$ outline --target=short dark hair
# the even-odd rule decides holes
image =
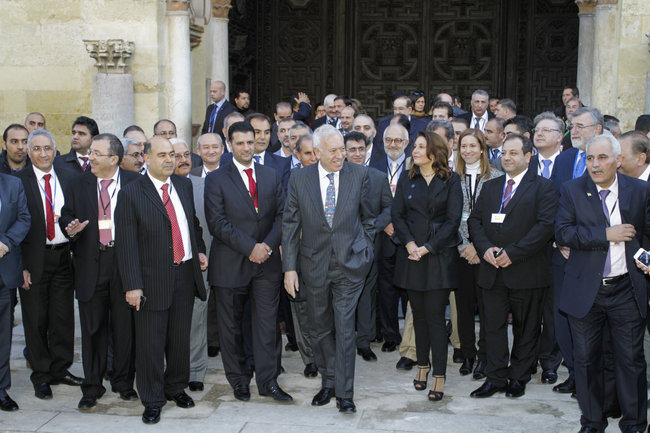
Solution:
[[[250,97],[250,92],[246,91],[248,90],[237,89],[233,94],[233,99],[238,99],[243,93],[248,94]]]
[[[156,129],[161,122],[167,122],[171,123],[174,128],[174,130],[177,130],[176,126],[174,122],[168,119],[160,119],[155,123],[153,127],[153,132],[155,136],[156,132]]]
[[[367,137],[363,133],[356,131],[350,131],[344,138],[344,145],[346,148],[348,141],[352,141],[361,142],[367,147],[368,145],[368,141]]]
[[[409,133],[411,124],[407,116],[403,114],[396,114],[392,116],[391,117],[390,121],[393,121],[392,120],[397,118],[397,123],[404,127],[406,129],[407,133]]]
[[[346,107],[347,106],[352,105],[352,101],[351,100],[348,96],[344,95],[339,95],[334,98],[334,101],[339,100],[343,100],[343,101]]]
[[[109,142],[109,146],[110,152],[118,157],[118,166],[122,161],[124,153],[124,149],[122,143],[118,137],[113,134],[109,133],[102,133],[104,134],[99,134],[93,137],[92,141],[106,140]]]
[[[463,123],[467,129],[468,127],[469,129],[469,121],[465,118],[458,117],[454,117],[451,122],[454,123]]]
[[[497,105],[501,105],[503,107],[507,108],[514,113],[517,114],[517,109],[516,105],[513,100],[508,98],[503,98],[505,99],[500,99]]]
[[[128,126],[123,132],[123,136],[126,136],[127,133],[135,131],[138,132],[145,134],[144,130],[140,127],[139,126],[134,124],[135,125]]]
[[[440,102],[435,102],[432,107],[432,111],[437,108],[443,108],[447,110],[447,117],[449,118],[453,118],[453,110],[452,106],[448,103],[447,102],[439,101]]]
[[[244,133],[249,132],[254,134],[254,130],[252,126],[251,126],[249,122],[235,122],[229,127],[228,132],[228,139],[232,144],[232,138],[235,132]]]
[[[638,117],[636,121],[634,130],[646,134],[650,131],[650,114],[643,114]]]
[[[505,146],[505,143],[512,140],[517,139],[521,140],[522,144],[522,149],[524,154],[528,153],[532,153],[533,149],[533,144],[531,140],[527,137],[525,135],[519,134],[509,134],[511,135],[507,135],[503,143]]]
[[[7,140],[7,136],[9,131],[13,129],[18,129],[23,130],[29,134],[29,132],[25,126],[20,124],[14,124],[16,123],[12,124],[11,124],[4,130],[3,135],[3,141],[6,142]]]
[[[531,134],[534,127],[533,122],[528,116],[517,115],[512,118],[507,120],[504,124],[504,127],[512,124],[515,125],[520,134],[527,132]]]
[[[297,141],[296,144],[295,150],[299,153],[301,153],[302,147],[304,141],[307,140],[313,141],[313,134],[309,133],[300,136]]]
[[[612,115],[606,114],[604,115],[603,116],[603,121],[606,122],[613,122],[620,123],[620,120],[616,117]]]
[[[95,120],[86,116],[79,116],[73,123],[71,129],[78,125],[86,126],[89,131],[91,136],[93,137],[99,134],[99,129],[97,124]]]
[[[271,122],[270,117],[262,113],[255,112],[249,114],[245,116],[245,122],[249,123],[253,120],[255,119],[260,120],[266,120],[271,126]],[[229,138],[230,140],[230,136],[229,134]]]
[[[618,139],[620,143],[624,139],[631,139],[630,143],[634,154],[637,155],[643,153],[646,155],[646,162],[650,164],[650,139],[646,135],[641,132],[637,131],[628,131],[620,136]]]
[[[563,88],[563,90],[567,89],[571,89],[572,95],[575,97],[579,97],[579,89],[574,85],[565,85]]]

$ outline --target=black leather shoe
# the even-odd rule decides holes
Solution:
[[[500,387],[495,385],[487,379],[482,385],[471,393],[469,397],[478,398],[486,398],[491,396],[499,392],[504,392],[506,389],[506,387]]]
[[[486,371],[486,362],[484,361],[479,360],[477,363],[475,369],[474,367],[473,378],[476,380],[480,380],[485,378],[486,376],[485,369]]]
[[[552,388],[554,392],[566,394],[567,393],[573,393],[576,391],[575,384],[575,380],[570,376],[569,378],[560,384],[557,385]]]
[[[337,408],[338,408],[340,413],[351,414],[356,412],[356,407],[352,399],[350,398],[340,398],[336,397],[337,404]]]
[[[603,433],[603,430],[600,430],[596,428],[587,426],[583,426],[579,431],[578,433]]]
[[[513,380],[509,382],[506,388],[506,397],[515,398],[522,397],[525,393],[525,384],[517,380]]]
[[[142,416],[143,423],[148,424],[157,424],[160,420],[161,406],[146,406]]]
[[[96,406],[96,398],[92,396],[83,396],[79,402],[78,405],[78,409],[84,410],[88,410]]]
[[[558,377],[558,376],[555,370],[544,370],[541,375],[541,379],[542,383],[549,384],[553,384],[557,381]]]
[[[35,396],[40,399],[52,399],[52,391],[50,385],[44,382],[39,384],[34,385],[35,392]]]
[[[362,358],[366,361],[375,361],[378,359],[377,358],[373,351],[369,348],[358,348],[357,350],[357,354],[362,356]]]
[[[416,363],[416,361],[414,361],[409,358],[405,357],[401,357],[397,363],[396,366],[397,369],[404,370],[408,371],[411,370]]]
[[[55,379],[50,382],[51,385],[56,385],[63,384],[71,386],[81,386],[83,383],[84,379],[79,377],[77,377],[68,372],[66,375],[60,378]]]
[[[203,382],[197,381],[192,381],[188,383],[189,390],[195,392],[202,391],[204,390],[204,386]]]
[[[292,343],[290,342],[285,345],[285,351],[288,351],[295,352],[299,350],[298,346],[296,343]]]
[[[167,396],[167,400],[175,402],[178,407],[185,408],[190,408],[195,406],[193,399],[183,391],[182,391],[172,396]]]
[[[371,343],[382,343],[383,341],[383,337],[381,335],[377,335],[374,339],[371,340]]]
[[[330,388],[324,387],[316,394],[312,400],[312,406],[322,406],[328,404],[334,395],[334,388]]]
[[[318,370],[315,364],[311,363],[310,363],[305,366],[304,371],[303,373],[305,377],[312,378],[317,376],[318,374]]]
[[[453,350],[453,354],[452,359],[454,363],[459,363],[457,364],[463,363],[465,358],[464,357],[461,349],[456,349],[455,347]]]
[[[474,359],[472,358],[465,358],[459,370],[459,373],[463,376],[468,375],[472,372],[474,364]]]
[[[268,396],[272,397],[275,401],[284,402],[288,402],[293,401],[293,397],[281,389],[277,383],[272,383],[267,385],[267,389],[265,393],[260,392],[260,395],[264,396]]]
[[[397,346],[397,344],[393,342],[387,342],[389,341],[385,342],[384,342],[381,348],[381,351],[384,352],[392,352],[396,350]]]
[[[248,385],[241,384],[234,387],[234,397],[239,400],[244,401],[249,401],[250,399],[250,392],[249,385]]]
[[[208,357],[214,357],[218,356],[220,350],[219,347],[213,346],[208,346]]]
[[[120,391],[119,394],[120,399],[127,401],[134,401],[139,399],[138,395],[134,389],[129,389],[124,391]]]
[[[0,410],[5,411],[11,412],[12,411],[16,411],[20,408],[19,407],[15,401],[7,394],[5,392],[4,396],[0,397]]]

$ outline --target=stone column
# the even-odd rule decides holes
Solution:
[[[580,98],[585,105],[591,105],[592,95],[592,80],[594,56],[595,22],[594,22],[597,0],[576,0],[579,10],[579,38],[578,51],[577,74],[576,84],[580,92]]]
[[[167,97],[167,117],[177,125],[177,136],[190,145],[192,136],[191,81],[190,36],[190,24],[189,1],[185,0],[167,0],[166,16],[168,44],[168,59],[166,83]]]
[[[644,113],[649,114],[650,114],[650,71],[648,71],[646,77],[646,89],[645,108]],[[648,49],[650,53],[650,32],[649,30],[646,34],[649,40],[648,43]]]
[[[222,80],[226,85],[226,97],[230,100],[229,91],[229,60],[228,37],[228,15],[231,8],[231,0],[212,0],[212,17],[208,25],[208,37],[211,38],[212,43],[211,62],[208,70],[209,78],[213,81]]]
[[[620,37],[619,32],[618,0],[599,0],[595,14],[595,31],[592,92],[591,105],[600,109],[603,114],[616,115],[617,109],[618,89],[619,41]]]
[[[112,133],[121,138],[124,129],[134,123],[134,97],[133,78],[131,74],[126,73],[127,61],[132,55],[134,51],[134,42],[117,39],[107,40],[84,40],[88,54],[94,59],[98,71],[93,78],[92,107],[92,116],[97,123],[101,133]]]

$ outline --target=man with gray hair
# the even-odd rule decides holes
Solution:
[[[622,158],[619,170],[623,174],[643,180],[650,181],[650,139],[643,134],[637,131],[628,131],[619,138],[621,149],[621,154]]]
[[[190,174],[199,177],[204,178],[211,172],[219,168],[221,157],[224,151],[224,147],[221,139],[219,135],[214,133],[208,133],[200,136],[197,140],[197,154],[201,157],[203,164],[191,169]]]
[[[31,112],[26,116],[25,120],[24,125],[30,133],[36,129],[46,129],[46,120],[43,114],[36,112]]]
[[[458,116],[456,117],[465,118],[469,123],[470,128],[479,129],[484,132],[487,121],[495,117],[493,113],[488,110],[489,94],[484,90],[479,89],[472,92],[471,103],[471,108],[470,112]]]
[[[299,168],[302,166],[301,162],[296,156],[296,149],[297,143],[300,137],[304,135],[311,135],[312,132],[308,125],[298,120],[288,131],[288,137],[289,147],[291,151],[291,156],[290,169]]]
[[[517,109],[515,104],[512,99],[504,98],[505,99],[500,99],[496,105],[494,112],[495,116],[502,119],[506,121],[516,116],[517,114]]]
[[[130,138],[123,137],[121,141],[123,147],[124,155],[120,164],[120,168],[138,173],[143,172],[144,162],[144,145],[139,143],[138,141]]]
[[[304,291],[314,338],[312,342],[318,369],[322,376],[322,388],[312,400],[312,405],[319,406],[328,404],[334,395],[337,399],[337,408],[343,413],[357,412],[353,401],[355,354],[355,308],[373,259],[374,219],[368,199],[369,180],[366,168],[343,161],[345,157],[343,138],[336,128],[330,125],[324,125],[313,133],[313,144],[320,159],[319,163],[294,172],[289,183],[282,227],[284,286],[289,296],[296,297],[296,291]],[[300,267],[303,286],[298,283],[297,267]]]
[[[622,415],[619,425],[622,432],[641,432],[647,429],[647,394],[646,365],[643,352],[643,340],[648,304],[646,281],[640,267],[647,273],[648,269],[633,258],[644,237],[650,235],[650,187],[647,183],[616,172],[621,160],[620,144],[611,134],[603,134],[590,138],[585,144],[587,175],[568,182],[562,185],[555,228],[556,242],[571,249],[562,286],[559,308],[568,315],[573,339],[574,373],[577,397],[581,411],[581,432],[603,432],[607,425],[607,394],[604,355],[609,344],[614,353],[616,391]],[[572,119],[574,127],[580,123],[585,128],[599,129],[588,125],[597,121],[583,118],[577,110]],[[582,112],[588,118],[595,112]],[[611,334],[610,342],[603,341]]]
[[[312,129],[314,130],[323,125],[326,124],[336,127],[340,126],[339,125],[339,121],[336,110],[335,101],[338,95],[332,94],[328,94],[324,99],[323,105],[325,106],[326,112],[326,116],[316,119],[312,123]]]

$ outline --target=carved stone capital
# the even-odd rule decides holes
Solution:
[[[105,73],[122,74],[126,73],[126,61],[134,54],[135,45],[133,41],[125,41],[121,39],[110,39],[108,40],[84,40],[87,52],[91,58],[95,59],[94,66],[98,68],[98,73]]]
[[[166,7],[167,11],[179,11],[177,12],[189,11],[189,7],[190,1],[188,0],[166,0]]]
[[[583,13],[594,12],[596,7],[599,3],[599,1],[597,0],[574,0],[577,5],[579,9],[579,13]]]
[[[211,0],[212,4],[212,16],[216,18],[222,18],[227,19],[229,14],[230,9],[232,8],[231,4],[231,0]]]

